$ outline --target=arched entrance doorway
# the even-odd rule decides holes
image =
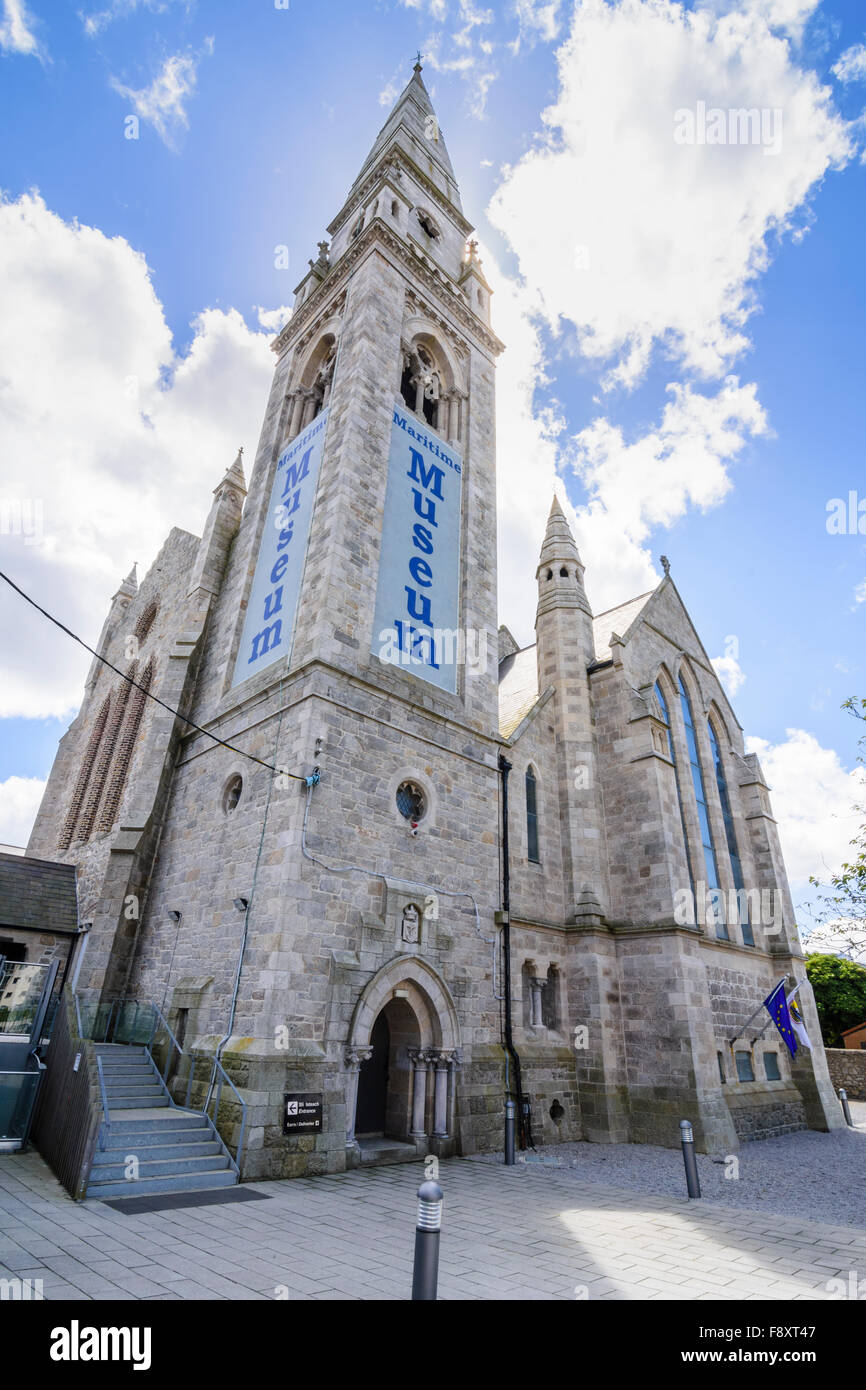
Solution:
[[[355,1135],[360,1139],[371,1137],[392,1138],[403,1141],[409,1141],[411,1120],[412,1078],[412,1051],[421,1046],[421,1031],[414,1013],[405,999],[397,998],[389,1001],[378,1014],[371,1030],[369,1042],[371,1053],[360,1065],[355,1126]]]
[[[392,1162],[416,1157],[418,1153],[453,1153],[454,1104],[455,1100],[454,1073],[460,1059],[456,1010],[446,986],[434,969],[418,956],[401,956],[390,962],[368,983],[355,1008],[345,1053],[348,1162]]]

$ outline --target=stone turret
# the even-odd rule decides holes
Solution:
[[[204,530],[188,591],[190,597],[200,591],[213,595],[219,592],[230,546],[239,528],[247,491],[242,461],[243,447],[214,491],[214,500]]]
[[[538,685],[540,692],[552,685],[555,689],[554,712],[567,900],[576,905],[569,919],[579,918],[588,902],[597,915],[604,900],[600,851],[601,816],[597,798],[596,752],[587,668],[595,661],[592,615],[583,582],[584,569],[574,538],[559,502],[554,496],[537,570],[539,600],[536,617]]]
[[[562,659],[571,656],[583,671],[595,658],[592,628],[592,613],[583,583],[584,567],[571,531],[558,499],[554,495],[536,574],[538,589],[536,628],[538,643],[539,690],[549,684]]]

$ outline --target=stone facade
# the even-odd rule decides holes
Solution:
[[[99,651],[135,685],[95,661],[79,716],[61,743],[30,849],[77,865],[82,918],[93,922],[78,989],[104,999],[127,995],[156,1001],[199,1062],[192,1097],[203,1103],[209,1060],[218,1055],[248,1107],[245,1178],[335,1172],[376,1155],[375,1136],[394,1141],[403,1155],[493,1149],[501,1143],[504,1097],[517,1081],[503,1044],[501,756],[509,761],[513,1040],[536,1139],[679,1143],[678,1120],[692,1118],[700,1148],[728,1153],[743,1138],[838,1121],[823,1056],[779,1057],[779,1080],[737,1081],[731,1046],[778,977],[805,975],[766,785],[672,582],[594,619],[575,542],[555,503],[538,565],[538,647],[520,649],[504,628],[497,643],[494,378],[500,344],[490,326],[490,296],[438,124],[417,68],[298,289],[293,316],[274,343],[277,366],[247,493],[240,457],[218,485],[201,540],[175,530],[140,587],[132,574],[114,597]],[[398,399],[463,460],[458,624],[476,659],[461,663],[454,694],[380,658],[374,624],[394,401]],[[327,424],[290,652],[237,684],[233,677],[281,451],[327,407]],[[703,835],[677,696],[680,677],[689,688],[721,888],[735,887],[728,844],[735,842],[747,887],[774,893],[777,918],[748,945],[735,924],[725,939],[680,911]],[[285,1093],[322,1095],[321,1133],[283,1133]],[[721,805],[707,720],[719,743],[731,807]],[[408,785],[424,800],[417,824],[398,808],[398,791]],[[220,1113],[221,1129],[233,1144],[240,1116],[233,1098]],[[820,1036],[808,983],[801,993],[809,1033]],[[750,1051],[785,1051],[765,1036]],[[653,689],[667,691],[669,726]]]
[[[825,1051],[831,1081],[834,1089],[845,1088],[849,1099],[866,1101],[866,1051],[834,1048]]]

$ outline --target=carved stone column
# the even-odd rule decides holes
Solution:
[[[299,390],[293,394],[289,430],[289,437],[294,438],[300,431],[304,405],[304,397],[302,392]]]
[[[426,1095],[427,1065],[430,1057],[429,1050],[421,1048],[410,1050],[409,1055],[414,1067],[414,1081],[411,1137],[418,1139],[426,1137]]]
[[[542,992],[546,981],[540,977],[531,977],[530,982],[530,1027],[541,1027],[543,1023],[542,1000]]]
[[[372,1057],[373,1047],[348,1047],[345,1053],[345,1062],[347,1074],[346,1095],[347,1119],[347,1134],[346,1143],[347,1147],[356,1147],[355,1128],[359,1074],[361,1063]]]
[[[434,1124],[433,1130],[434,1136],[444,1138],[448,1137],[448,1107],[449,1073],[454,1057],[454,1050],[438,1050],[433,1054],[435,1063]]]

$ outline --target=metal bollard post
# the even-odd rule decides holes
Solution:
[[[505,1140],[504,1161],[505,1165],[515,1165],[515,1157],[516,1102],[508,1098],[505,1104]]]
[[[443,1191],[440,1185],[432,1180],[426,1180],[418,1189],[418,1211],[415,1244],[412,1295],[412,1301],[436,1301],[437,1297],[439,1252]]]
[[[838,1092],[846,1122],[849,1127],[855,1127],[851,1115],[846,1088],[840,1088]]]
[[[688,1195],[689,1199],[696,1199],[701,1197],[701,1190],[694,1146],[693,1128],[689,1121],[683,1120],[680,1125],[683,1155],[686,1175]]]

